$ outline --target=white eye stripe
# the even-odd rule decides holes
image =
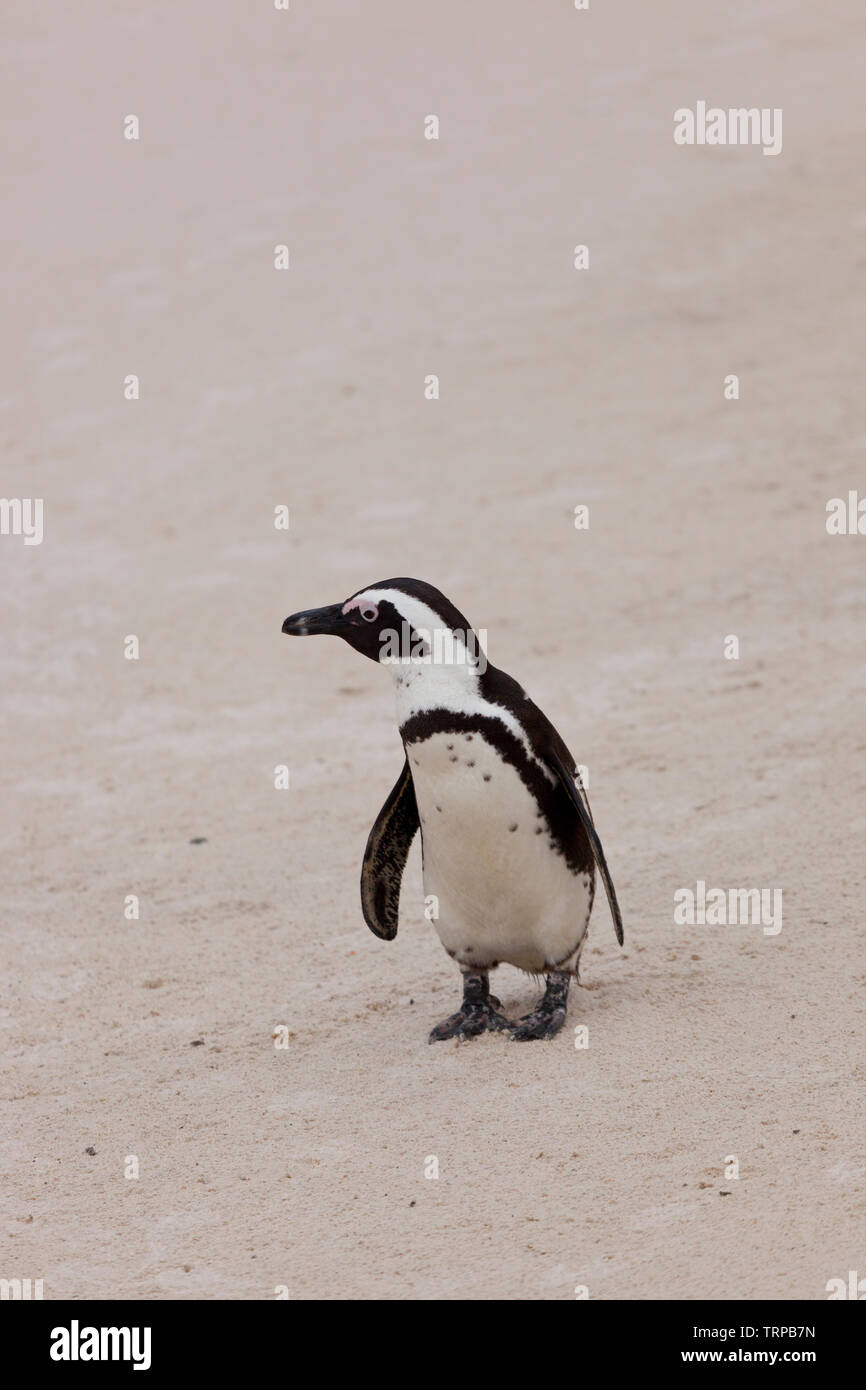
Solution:
[[[359,611],[363,619],[368,622],[374,622],[378,617],[379,613],[378,606],[368,598],[359,595],[345,603],[342,608],[342,613],[346,615],[354,610]]]

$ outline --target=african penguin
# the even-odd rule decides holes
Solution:
[[[556,730],[513,678],[489,664],[468,621],[434,586],[413,578],[394,578],[363,588],[344,602],[291,615],[283,622],[282,633],[300,636],[322,633],[340,636],[362,654],[389,667],[394,681],[399,729],[405,752],[404,766],[369,835],[361,875],[362,910],[368,926],[381,939],[395,938],[401,882],[412,839],[420,827],[424,892],[436,905],[435,925],[442,944],[463,974],[462,1008],[434,1028],[429,1041],[474,1036],[486,1030],[503,1030],[516,1040],[551,1038],[564,1025],[570,977],[576,976],[593,902],[597,866],[606,890],[618,941],[623,942],[622,922],[614,889],[584,790],[575,781],[575,761]],[[534,1011],[510,1024],[489,988],[489,972],[503,962],[546,977],[546,992]]]

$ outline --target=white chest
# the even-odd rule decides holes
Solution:
[[[438,733],[406,747],[421,821],[425,895],[435,899],[435,925],[446,950],[467,963],[502,960],[536,971],[563,958],[582,936],[589,912],[590,883],[570,872],[562,855],[557,853],[546,822],[519,773],[481,733]]]

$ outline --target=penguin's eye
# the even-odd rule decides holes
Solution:
[[[364,603],[360,608],[360,613],[365,622],[374,622],[378,617],[378,607],[372,603]]]

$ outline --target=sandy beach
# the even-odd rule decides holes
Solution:
[[[591,4],[321,2],[284,11],[215,0],[119,8],[102,0],[51,12],[14,0],[6,9],[3,497],[43,500],[42,543],[0,535],[2,690],[2,1277],[43,1279],[45,1299],[569,1299],[826,1299],[828,1281],[866,1270],[862,920],[866,535],[827,533],[827,502],[865,489],[863,61],[866,15],[854,0]],[[418,844],[411,851],[396,941],[377,941],[363,924],[357,883],[367,834],[403,762],[389,676],[336,640],[288,642],[282,619],[396,574],[430,580],[486,632],[490,659],[520,680],[588,770],[591,801],[624,912],[622,951],[600,893],[565,1029],[553,1041],[519,1046],[499,1034],[428,1046],[428,1030],[459,1003],[459,977],[424,916]],[[699,103],[782,111],[782,148],[676,144],[673,112]],[[675,922],[676,893],[697,888],[779,892],[779,924]],[[538,985],[506,966],[493,985],[511,1016],[533,1006]]]

